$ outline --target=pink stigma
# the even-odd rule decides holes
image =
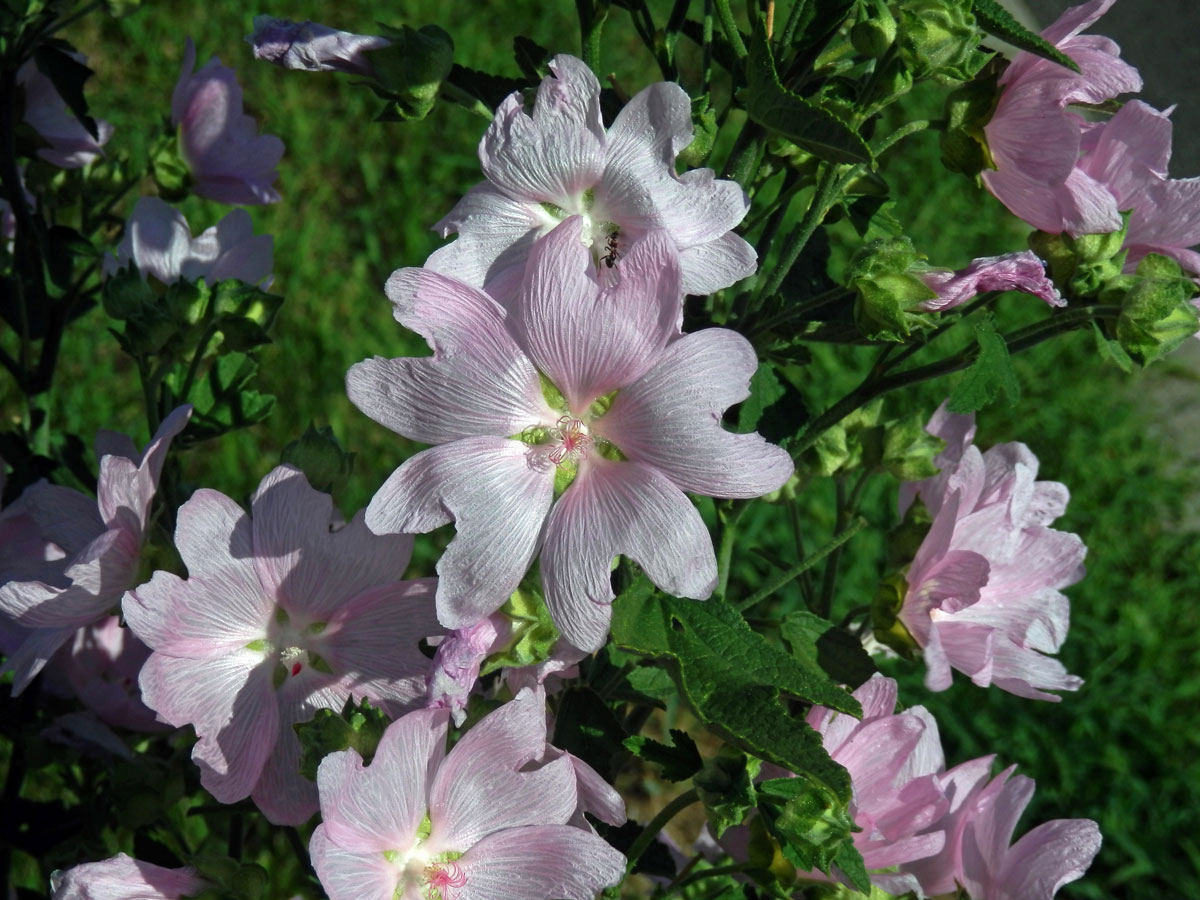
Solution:
[[[449,892],[452,890],[457,891],[464,887],[467,881],[466,875],[456,862],[430,865],[424,872],[427,886],[437,890],[442,900],[453,900],[454,895]]]
[[[568,415],[564,415],[557,421],[555,429],[557,444],[549,453],[549,459],[557,465],[561,464],[568,459],[573,461],[578,460],[587,448],[592,444],[592,440],[583,421],[572,417]]]
[[[291,669],[291,676],[294,677],[300,673],[302,669],[302,664],[298,662],[294,663]]]

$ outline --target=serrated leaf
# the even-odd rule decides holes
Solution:
[[[192,402],[196,408],[188,428],[188,434],[195,440],[202,440],[262,421],[269,413],[274,403],[274,397],[250,389],[248,385],[257,373],[257,362],[242,353],[231,353],[219,357],[203,378],[197,380],[190,398],[177,398],[178,402]]]
[[[994,330],[994,326],[989,317],[976,325],[976,337],[979,347],[979,355],[952,391],[948,403],[948,411],[958,414],[974,412],[993,402],[998,393],[1003,393],[1010,404],[1016,403],[1021,394],[1020,384],[1012,364],[1004,338]]]
[[[755,121],[822,159],[836,163],[872,163],[872,154],[868,145],[852,128],[831,112],[786,89],[780,81],[765,30],[763,19],[760,15],[755,21],[747,66],[747,85],[742,95],[748,115]]]
[[[1077,73],[1080,71],[1078,64],[1071,58],[1040,36],[1021,25],[1008,11],[995,0],[973,0],[972,10],[981,29],[987,33],[1003,40],[1018,48],[1062,65]]]
[[[799,665],[784,651],[766,642],[728,603],[715,599],[702,603],[657,594],[643,575],[614,603],[612,635],[619,647],[670,661],[680,689],[703,722],[749,753],[820,781],[842,799],[850,797],[850,781],[845,769],[829,758],[816,731],[785,708],[781,692],[857,716],[862,714],[856,699],[832,681]]]
[[[831,34],[837,30],[842,21],[855,5],[856,0],[808,0],[803,4],[792,39],[793,46],[801,49],[825,42]]]
[[[1091,326],[1098,350],[1102,358],[1114,364],[1126,374],[1132,374],[1135,368],[1133,361],[1121,345],[1119,341],[1110,339],[1106,337],[1096,321],[1092,321]]]
[[[693,782],[706,811],[709,823],[716,837],[720,838],[727,828],[741,825],[748,814],[757,804],[754,780],[761,765],[760,761],[741,753],[723,753],[704,762],[702,770],[694,777]]]
[[[765,410],[784,396],[784,388],[774,372],[774,368],[769,362],[761,362],[750,380],[750,395],[742,403],[739,409],[737,431],[741,433],[747,433],[755,430]]]
[[[77,60],[61,47],[49,44],[41,44],[34,52],[34,59],[37,69],[50,80],[63,101],[93,139],[99,140],[99,132],[95,120],[89,116],[86,100],[84,96],[84,83],[92,74],[92,70]]]
[[[233,352],[245,352],[260,346],[271,343],[271,339],[263,328],[251,318],[239,316],[225,316],[218,320],[217,326],[224,338],[218,352],[224,353]]]
[[[536,83],[529,80],[497,75],[469,68],[456,63],[454,64],[446,81],[483,103],[490,109],[494,109],[510,94]]]
[[[876,668],[870,656],[859,641],[830,622],[805,610],[798,610],[786,615],[780,625],[780,633],[796,661],[808,668],[827,675],[835,681],[857,688],[875,673]]]
[[[626,738],[623,743],[626,748],[635,755],[660,767],[664,778],[669,781],[676,782],[691,778],[704,764],[695,743],[686,732],[674,728],[670,732],[672,744],[663,744],[645,736],[637,735]]]
[[[340,712],[326,708],[317,710],[311,720],[293,725],[302,747],[300,774],[314,782],[320,762],[329,753],[347,749],[355,749],[368,765],[371,761],[379,741],[390,722],[387,716],[364,699],[358,703],[350,696]]]
[[[524,75],[532,81],[537,81],[544,77],[548,74],[548,63],[552,53],[546,48],[524,35],[517,35],[513,41],[514,58],[518,66]]]
[[[553,745],[578,757],[611,781],[624,757],[626,732],[612,711],[594,691],[587,687],[573,686],[562,694],[555,719]]]

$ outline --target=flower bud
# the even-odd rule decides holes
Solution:
[[[897,23],[885,3],[880,0],[873,0],[867,7],[863,16],[852,28],[850,35],[852,44],[857,52],[868,57],[879,58],[890,48],[897,35]]]
[[[1073,237],[1066,233],[1050,234],[1039,231],[1032,234],[1029,239],[1030,248],[1047,263],[1047,270],[1052,280],[1064,296],[1073,301],[1096,299],[1104,289],[1120,279],[1127,253],[1122,247],[1127,231],[1123,230],[1104,234],[1089,234]]]
[[[1200,318],[1190,300],[1198,292],[1195,283],[1184,276],[1178,264],[1165,257],[1151,253],[1139,263],[1134,284],[1126,294],[1116,326],[1116,336],[1122,347],[1132,359],[1144,366],[1168,354],[1200,329]]]
[[[923,413],[915,411],[909,415],[890,423],[884,428],[884,433],[881,464],[884,469],[902,481],[916,481],[931,477],[940,470],[933,460],[945,447],[946,441],[926,431]]]
[[[691,114],[693,129],[693,139],[679,154],[677,160],[686,168],[694,168],[702,166],[712,151],[718,127],[715,112],[710,103],[709,96],[707,94],[691,99]]]
[[[879,584],[871,608],[872,633],[877,640],[907,659],[913,659],[919,656],[920,646],[899,618],[908,589],[907,581],[903,572],[898,572],[884,578]]]
[[[933,76],[942,80],[966,81],[973,77],[991,56],[977,49],[981,36],[972,13],[970,0],[904,0],[899,7],[899,30],[898,41],[901,56],[917,77]]]
[[[372,51],[371,62],[381,94],[393,103],[390,112],[397,120],[422,120],[434,106],[441,84],[450,72],[453,64],[453,42],[449,34],[435,25],[428,25],[416,30],[406,25],[398,29],[384,28],[391,45]]]
[[[341,485],[352,471],[355,454],[345,452],[329,426],[315,427],[311,422],[303,435],[285,446],[280,455],[280,463],[293,465],[302,470],[309,482],[316,490],[326,493],[332,493],[334,488]]]
[[[911,270],[925,257],[916,251],[908,237],[877,239],[866,244],[853,256],[847,268],[846,286],[859,294],[854,311],[856,324],[864,335],[874,340],[902,341],[914,331],[929,327],[929,318],[921,312],[919,305],[938,296]]]

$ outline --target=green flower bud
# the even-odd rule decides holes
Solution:
[[[1095,299],[1115,282],[1120,281],[1127,252],[1122,249],[1128,221],[1121,231],[1104,234],[1090,234],[1073,237],[1068,234],[1050,234],[1043,232],[1034,232],[1029,239],[1030,248],[1046,262],[1049,275],[1062,294],[1072,301]]]
[[[553,623],[544,600],[537,592],[519,587],[499,610],[509,621],[513,633],[506,646],[488,657],[481,667],[480,674],[485,675],[503,667],[521,667],[539,664],[549,658],[559,638],[559,631]]]
[[[747,851],[747,861],[753,868],[751,875],[761,883],[768,884],[776,883],[786,888],[791,886],[796,882],[797,869],[784,855],[778,841],[770,833],[761,815],[755,815],[750,821]]]
[[[398,29],[383,26],[383,35],[391,42],[390,46],[371,51],[370,61],[376,80],[374,88],[378,94],[391,102],[391,106],[382,118],[396,120],[422,120],[433,107],[442,83],[449,74],[453,65],[453,42],[449,34],[436,25],[426,25],[417,30],[405,25]]]
[[[160,135],[152,145],[149,152],[151,170],[160,195],[167,202],[178,202],[187,197],[191,190],[192,180],[190,169],[182,154],[177,132]]]
[[[925,301],[935,298],[936,294],[914,272],[917,262],[924,260],[906,236],[869,241],[852,258],[846,271],[846,286],[858,293],[854,314],[857,326],[864,335],[874,340],[902,341],[913,332],[930,326],[929,316],[917,308]]]
[[[897,36],[897,23],[885,3],[880,0],[874,0],[868,4],[862,16],[851,29],[850,37],[855,50],[862,55],[875,58],[881,57],[891,46]]]
[[[715,111],[711,106],[708,93],[692,99],[691,104],[691,115],[693,126],[693,139],[680,153],[676,159],[686,168],[695,168],[704,164],[712,150],[718,128]]]
[[[903,0],[899,8],[899,27],[898,44],[901,56],[917,78],[931,76],[943,80],[966,81],[974,77],[991,56],[978,50],[981,34],[975,23],[970,0]]]
[[[828,871],[842,844],[850,842],[852,833],[858,830],[846,806],[826,787],[811,779],[801,776],[796,779],[788,779],[788,797],[773,824],[773,831],[787,844],[792,858],[800,860],[805,868],[817,868]],[[759,786],[766,791],[771,783]]]
[[[890,423],[885,427],[881,463],[883,468],[902,481],[917,481],[931,477],[939,471],[933,460],[945,448],[945,441],[926,431],[924,413],[915,412],[903,418]]]
[[[1200,329],[1200,318],[1195,307],[1188,301],[1197,293],[1196,284],[1184,276],[1178,264],[1165,257],[1151,253],[1139,263],[1134,284],[1126,294],[1116,326],[1116,337],[1121,346],[1133,360],[1144,366],[1168,354]]]
[[[907,659],[913,659],[920,655],[920,647],[906,627],[898,618],[906,596],[908,585],[904,574],[898,572],[884,578],[878,586],[871,610],[872,631],[876,639]]]

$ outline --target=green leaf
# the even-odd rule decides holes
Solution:
[[[818,735],[808,724],[785,708],[781,692],[857,716],[862,711],[854,697],[832,681],[799,665],[792,657],[752,630],[738,613],[724,601],[714,599],[702,603],[658,594],[643,575],[614,602],[612,629],[614,641],[623,649],[669,660],[681,692],[704,723],[750,754],[819,780],[842,799],[850,798],[850,782],[846,770],[829,758]]]
[[[748,433],[755,430],[765,409],[784,396],[784,388],[774,372],[773,365],[762,361],[750,381],[750,395],[739,407],[737,432]]]
[[[196,440],[202,440],[262,421],[270,413],[275,397],[258,393],[248,386],[258,372],[257,362],[245,354],[231,353],[219,357],[203,378],[197,380],[190,398],[178,397],[177,402],[192,402],[196,408],[187,431]]]
[[[89,116],[83,85],[93,72],[88,67],[71,56],[59,41],[54,44],[42,44],[33,52],[36,68],[49,79],[60,96],[71,112],[93,138],[99,140],[98,128],[94,119]]]
[[[790,649],[793,659],[812,671],[826,674],[835,681],[857,688],[875,673],[876,666],[859,641],[827,620],[805,610],[797,610],[786,615],[780,625],[781,636]]]
[[[318,767],[324,756],[340,750],[353,749],[359,753],[365,764],[369,764],[380,740],[390,721],[382,711],[372,706],[367,699],[357,702],[352,697],[347,699],[340,713],[328,708],[318,710],[311,720],[293,725],[302,746],[300,773],[306,778],[315,782]]]
[[[1039,35],[1022,26],[997,0],[973,0],[972,10],[982,30],[1011,44],[1020,49],[1050,60],[1064,66],[1077,73],[1080,71],[1078,64]]]
[[[590,687],[574,686],[563,692],[559,701],[552,742],[554,746],[571,753],[583,760],[611,781],[620,765],[625,759],[626,746],[622,743],[627,734],[608,705]]]
[[[330,426],[315,427],[311,422],[301,437],[288,443],[280,453],[280,463],[294,465],[304,473],[310,485],[319,491],[330,493],[344,482],[352,472],[355,454],[345,452]]]
[[[979,347],[978,357],[952,391],[948,404],[948,411],[958,414],[974,412],[993,402],[998,392],[1002,392],[1011,405],[1016,403],[1022,392],[1003,336],[995,332],[993,323],[990,317],[976,325],[976,337]]]
[[[761,765],[760,761],[741,753],[723,752],[717,756],[704,762],[702,770],[696,775],[693,781],[704,807],[716,837],[720,838],[727,828],[738,826],[745,820],[747,813],[757,805],[754,779]]]
[[[823,44],[838,28],[845,17],[855,5],[856,0],[806,0],[802,6],[792,38],[792,45],[798,49],[803,49],[819,44]]]
[[[222,353],[235,352],[246,352],[263,345],[271,343],[271,339],[261,325],[249,317],[233,316],[224,316],[218,322],[218,328],[224,338],[218,351]]]
[[[850,814],[847,801],[834,796],[827,788],[811,779],[801,777],[770,780],[759,784],[760,800],[759,807],[768,824],[769,829],[779,841],[784,856],[800,870],[819,869],[829,875],[832,864],[843,868],[843,861],[849,869],[843,869],[865,893],[869,888],[862,859],[853,845],[852,834],[859,830]],[[861,873],[864,884],[860,884],[858,878]]]
[[[1135,368],[1133,361],[1121,345],[1119,341],[1110,339],[1106,337],[1097,322],[1092,321],[1091,326],[1098,350],[1101,357],[1114,364],[1126,374],[1132,374]]]
[[[678,782],[692,777],[704,764],[695,743],[686,732],[676,729],[671,729],[670,734],[672,741],[671,745],[661,743],[640,735],[628,737],[623,742],[625,748],[636,756],[661,767],[663,776],[667,781]]]
[[[548,65],[551,55],[551,51],[524,35],[517,35],[513,41],[513,45],[515,61],[522,72],[528,79],[535,82],[539,81],[549,73]]]
[[[741,95],[748,114],[752,119],[818,157],[834,163],[872,163],[872,153],[866,142],[847,124],[834,114],[785,88],[778,77],[766,33],[763,19],[760,15],[755,21],[747,67],[747,86]]]

